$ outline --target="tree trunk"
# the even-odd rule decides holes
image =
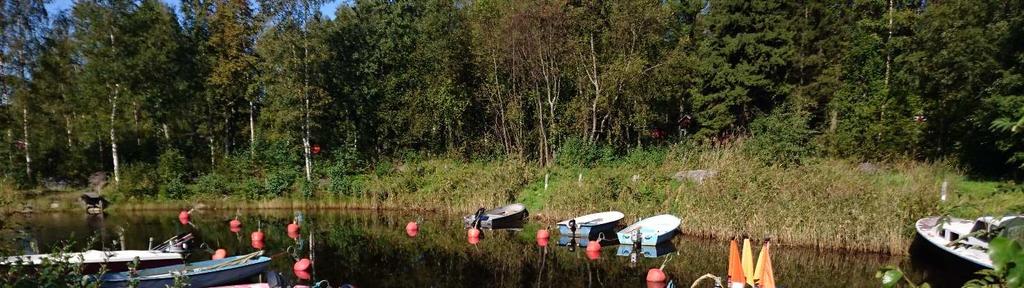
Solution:
[[[169,129],[168,125],[165,123],[161,123],[163,133],[165,141],[169,143],[170,142]]]
[[[891,44],[891,40],[893,33],[893,8],[893,0],[888,0],[888,12],[889,16],[888,27],[888,36],[886,42],[887,49],[886,50],[886,67],[884,79],[884,87],[886,91],[888,91],[890,78],[892,50]]]
[[[249,115],[250,137],[250,156],[254,158],[255,148],[255,144],[254,111],[255,107],[253,101],[249,101],[250,107]]]
[[[22,123],[23,129],[23,133],[24,141],[23,139],[24,152],[26,164],[26,171],[27,175],[31,180],[32,176],[31,162],[30,145],[28,127],[28,110],[26,106],[23,110],[23,119]]]
[[[597,129],[597,117],[597,105],[601,95],[600,78],[596,64],[596,52],[594,46],[593,36],[591,35],[590,39],[591,65],[591,71],[587,71],[587,75],[592,85],[593,85],[595,94],[591,104],[591,130],[588,139],[590,143],[593,143],[596,137]]]
[[[208,136],[208,144],[210,153],[210,157],[211,169],[215,166],[215,158],[216,160],[215,153],[215,141],[213,136]]]
[[[66,130],[67,144],[69,149],[73,149],[73,141],[71,121],[71,116],[67,115],[64,115],[65,124],[66,126]]]
[[[137,146],[141,146],[141,139],[140,118],[140,114],[137,101],[132,101],[133,111],[134,126],[136,142]]]
[[[115,124],[115,120],[117,105],[117,101],[119,90],[119,84],[115,84],[115,88],[113,93],[110,99],[111,106],[110,121],[110,137],[111,145],[112,161],[114,176],[115,183],[119,183],[120,179],[119,160]]]
[[[303,126],[304,132],[303,139],[305,170],[305,176],[307,181],[312,181],[311,174],[310,128],[310,101],[308,81],[308,71],[306,71],[306,62],[308,59],[308,43],[304,43],[303,68],[303,80],[304,114],[304,122]],[[305,36],[304,39],[308,39]]]

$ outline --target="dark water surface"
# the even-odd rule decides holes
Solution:
[[[469,244],[458,215],[365,211],[339,211],[241,210],[242,229],[237,233],[230,231],[228,222],[236,213],[232,211],[195,211],[190,225],[180,225],[176,211],[119,212],[101,216],[88,216],[83,213],[59,213],[26,215],[5,219],[14,230],[3,235],[3,244],[26,253],[33,244],[45,252],[67,240],[74,240],[77,249],[119,249],[121,244],[113,244],[122,230],[127,249],[146,249],[150,236],[157,242],[183,232],[192,232],[197,236],[193,246],[202,246],[188,255],[189,260],[207,260],[215,248],[225,248],[231,256],[256,251],[249,237],[260,222],[266,235],[265,254],[273,257],[271,269],[278,271],[295,282],[309,284],[326,279],[334,288],[346,283],[362,287],[647,287],[644,278],[647,270],[667,262],[665,270],[678,287],[689,287],[691,282],[708,272],[723,277],[727,270],[727,242],[679,236],[668,246],[659,248],[665,255],[655,258],[639,256],[634,264],[629,256],[616,256],[625,247],[606,245],[598,255],[590,255],[582,248],[573,249],[558,245],[557,229],[552,229],[551,242],[545,247],[539,246],[535,238],[539,223],[530,223],[520,231],[485,231],[485,236],[477,245]],[[940,257],[905,257],[817,250],[775,245],[771,249],[776,281],[783,287],[879,287],[874,271],[885,265],[900,265],[917,281],[928,281],[939,287],[957,286],[964,281],[960,266],[951,259]],[[295,259],[310,256],[311,236],[314,264],[306,280],[291,271]],[[296,240],[289,237],[284,227],[300,213],[303,224],[301,234]],[[406,222],[418,219],[421,225],[417,237],[409,237],[404,230]],[[761,246],[755,245],[755,256]]]

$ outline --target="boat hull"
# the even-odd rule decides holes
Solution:
[[[614,233],[614,228],[618,225],[618,221],[596,225],[581,225],[576,229],[575,234],[566,224],[559,224],[558,227],[560,235],[565,235],[579,238],[596,239],[600,237],[603,232],[608,238],[613,231]]]
[[[915,228],[920,236],[932,245],[950,254],[983,267],[991,269],[993,266],[990,258],[985,252],[979,249],[974,249],[963,247],[950,247],[946,245],[951,242],[946,236],[942,234],[939,228],[940,217],[930,217],[918,220],[915,224]],[[970,224],[970,221],[959,219],[951,219],[951,221],[965,221]]]
[[[489,211],[482,215],[479,221],[479,227],[485,229],[498,229],[521,228],[525,222],[529,215],[527,209],[519,203],[492,210],[513,209],[509,207],[516,207],[515,210],[505,214],[495,214]],[[463,222],[467,228],[472,226],[476,219],[474,214],[463,216]]]
[[[650,217],[642,220],[627,227],[616,234],[620,244],[624,244],[629,245],[634,244],[633,235],[638,229],[640,233],[639,244],[652,246],[669,240],[677,234],[681,221],[678,217],[666,214]]]
[[[615,228],[624,216],[621,212],[615,211],[607,211],[605,212],[595,213],[581,216],[566,220],[557,223],[560,235],[565,235],[573,237],[590,239],[605,238],[611,238]],[[576,225],[576,230],[570,229],[570,224]],[[602,237],[601,233],[605,235]]]
[[[270,265],[270,258],[266,257],[259,257],[258,259],[254,259],[244,265],[237,265],[205,271],[191,272],[186,274],[189,284],[193,287],[208,287],[236,282],[258,274],[264,271]],[[184,269],[181,265],[167,269],[168,273],[150,276],[138,277],[138,288],[159,288],[172,286],[174,282],[174,278],[169,271],[177,271]],[[98,280],[102,282],[101,287],[108,288],[112,288],[129,287],[131,280],[125,271],[121,273],[107,274],[100,276]],[[203,267],[202,263],[218,261],[217,260],[196,263],[196,265],[191,267]],[[147,273],[143,269],[140,273]]]

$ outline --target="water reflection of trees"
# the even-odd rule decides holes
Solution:
[[[445,287],[642,287],[647,269],[661,265],[665,258],[639,258],[635,266],[630,266],[629,257],[616,256],[615,246],[605,247],[596,262],[588,259],[585,249],[568,250],[552,240],[547,247],[538,247],[534,237],[538,224],[528,225],[522,232],[488,231],[478,245],[469,245],[459,217],[447,215],[416,215],[399,212],[378,213],[373,211],[337,212],[313,212],[305,215],[299,240],[288,238],[285,228],[295,214],[290,210],[243,211],[243,229],[236,234],[229,231],[227,222],[233,217],[235,211],[198,211],[192,218],[195,226],[183,226],[177,222],[175,211],[113,214],[105,218],[101,226],[110,234],[118,227],[124,227],[129,249],[143,249],[150,235],[157,241],[188,230],[196,234],[197,244],[204,243],[211,249],[194,251],[189,257],[194,260],[209,259],[212,249],[225,248],[233,255],[251,252],[249,234],[256,229],[259,221],[266,236],[265,250],[275,257],[270,268],[290,274],[293,258],[309,256],[308,236],[314,234],[316,257],[312,277],[317,280],[327,280],[334,284],[350,283],[365,287],[398,287],[421,286]],[[871,287],[877,284],[873,276],[876,269],[893,260],[883,256],[824,252],[774,245],[772,258],[778,281],[788,287]],[[705,273],[726,274],[727,242],[677,237],[674,244],[677,249],[664,270],[683,287]],[[28,222],[41,224],[32,232],[44,243],[66,240],[72,232],[85,238],[98,232],[89,230],[84,218],[72,215],[40,217]],[[419,234],[412,239],[404,233],[407,221],[421,217]]]

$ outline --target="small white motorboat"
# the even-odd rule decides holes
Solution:
[[[557,223],[558,228],[561,235],[573,237],[579,237],[591,239],[598,237],[601,232],[609,232],[605,235],[610,235],[620,220],[624,218],[624,214],[617,211],[606,211],[577,217]]]
[[[978,235],[978,231],[1000,229],[1000,234],[1019,233],[1024,227],[1024,217],[1018,216],[994,217],[982,217],[975,220],[952,218],[942,221],[942,217],[935,216],[918,220],[915,226],[919,235],[939,248],[949,253],[971,262],[987,268],[992,268],[993,264],[988,254],[988,250],[990,238],[984,235]]]
[[[128,271],[129,264],[136,259],[140,260],[136,269],[144,269],[160,267],[171,265],[182,264],[184,260],[181,254],[147,250],[129,250],[109,251],[89,250],[84,252],[55,254],[39,254],[15,256],[8,257],[0,261],[0,265],[17,265],[36,266],[48,262],[57,262],[77,264],[83,264],[83,273],[88,274],[96,273],[101,270],[101,266],[106,265],[105,269],[109,272],[115,272]]]
[[[677,233],[682,219],[672,215],[664,214],[644,219],[633,224],[618,232],[617,236],[620,244],[634,244],[636,241],[643,245],[647,245],[652,246],[670,239]]]
[[[475,227],[487,229],[496,229],[521,228],[523,224],[529,217],[529,213],[524,205],[519,203],[516,203],[488,210],[484,208],[480,208],[476,213],[464,216],[463,221],[467,228]]]

